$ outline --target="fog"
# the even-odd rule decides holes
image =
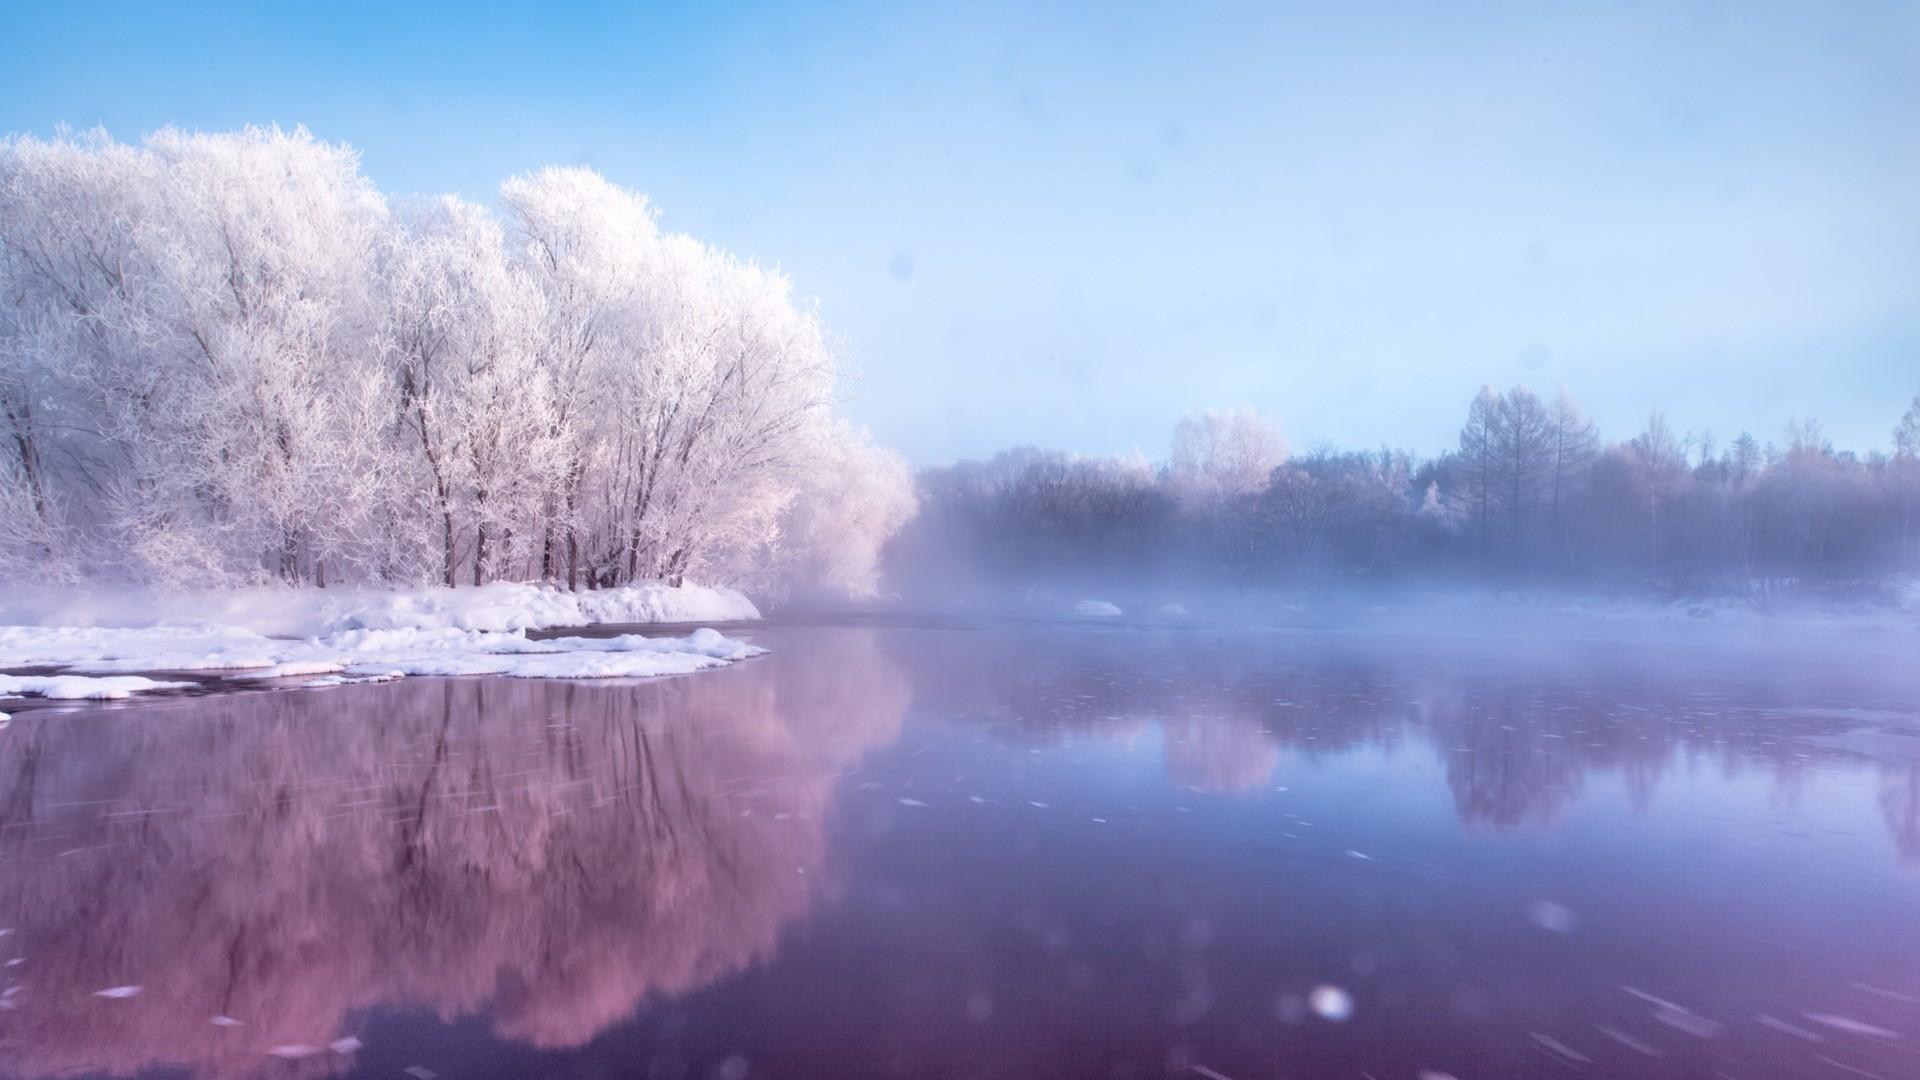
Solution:
[[[0,1079],[411,1080],[1359,1076],[1389,1078],[1911,1075],[1920,1008],[1920,4],[1681,0],[1673,4],[841,3],[830,5],[56,5],[21,1],[0,13]]]
[[[1206,606],[1266,607],[1417,598],[1443,592],[1674,604],[1703,619],[1723,608],[1763,612],[1801,609],[1898,611],[1908,604],[1920,564],[1920,398],[1888,415],[1888,440],[1870,448],[1837,448],[1815,420],[1796,423],[1774,440],[1744,432],[1723,445],[1707,434],[1681,434],[1658,412],[1635,434],[1604,435],[1564,389],[1550,404],[1524,385],[1501,392],[1485,387],[1462,408],[1457,448],[1427,458],[1401,449],[1291,451],[1277,422],[1246,409],[1183,418],[1165,459],[1092,457],[1028,448],[918,473],[919,513],[885,550],[885,585],[906,602],[1060,612],[1085,599],[1114,604],[1137,615],[1182,616]]]

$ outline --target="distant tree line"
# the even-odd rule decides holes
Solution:
[[[251,129],[223,135],[162,131],[133,146],[94,136],[0,140],[0,581],[111,577],[166,584],[400,582],[480,583],[499,578],[542,579],[577,588],[700,575],[746,585],[871,586],[880,544],[913,511],[909,471],[839,417],[836,362],[816,313],[793,300],[786,277],[659,227],[647,201],[585,169],[547,169],[505,182],[498,211],[455,197],[391,200],[362,177],[355,152],[296,131]]]
[[[1920,573],[1920,397],[1897,419],[1891,449],[1860,453],[1835,449],[1814,421],[1796,422],[1774,443],[1744,433],[1723,447],[1707,435],[1682,436],[1656,412],[1639,434],[1608,442],[1564,390],[1549,403],[1522,385],[1503,393],[1484,387],[1469,403],[1456,449],[1426,460],[1394,449],[1289,453],[1276,425],[1249,411],[1214,413],[1181,421],[1166,464],[1024,449],[920,473],[921,515],[891,544],[888,560],[889,585],[908,592],[956,583],[1009,582],[1019,585],[1164,580],[1233,587],[1289,587],[1440,580],[1744,592],[1762,601],[1793,586],[1849,587]]]

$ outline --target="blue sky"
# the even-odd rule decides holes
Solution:
[[[1814,414],[1843,447],[1883,448],[1920,375],[1920,4],[1859,3],[1399,5],[723,4],[532,11],[464,4],[140,6],[8,3],[0,12],[0,131],[100,125],[126,140],[166,123],[205,130],[276,121],[359,147],[369,176],[390,192],[454,191],[490,200],[500,178],[548,163],[585,163],[655,199],[667,225],[783,268],[820,307],[860,375],[851,409],[879,437],[924,464],[1025,444],[1162,456],[1176,417],[1195,408],[1249,404],[1277,417],[1297,447],[1394,444],[1429,453],[1448,447],[1479,384],[1568,386],[1615,438],[1630,435],[1656,407],[1679,429],[1774,437],[1790,418]]]

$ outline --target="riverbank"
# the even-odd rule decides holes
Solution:
[[[357,590],[260,589],[183,593],[120,589],[18,591],[0,603],[0,698],[30,696],[60,699],[110,699],[200,685],[199,681],[154,677],[181,674],[312,687],[422,675],[496,674],[528,678],[628,678],[690,673],[756,655],[763,650],[706,628],[679,637],[626,634],[598,637],[545,636],[532,641],[526,631],[568,627],[670,623],[737,623],[760,619],[758,608],[740,592],[723,588],[653,583],[576,594],[527,584],[499,583],[469,589]]]

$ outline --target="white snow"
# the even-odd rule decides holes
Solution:
[[[1309,1006],[1314,1013],[1324,1019],[1334,1022],[1343,1022],[1351,1017],[1353,1009],[1353,1000],[1350,994],[1342,988],[1328,984],[1323,984],[1313,988],[1309,995]]]
[[[343,670],[343,664],[328,660],[310,661],[291,661],[271,664],[259,669],[249,670],[231,677],[238,679],[259,680],[311,675],[335,675]]]
[[[107,586],[52,590],[10,589],[0,600],[0,625],[89,628],[202,628],[211,632],[240,629],[267,636],[306,637],[347,629],[419,629],[442,628],[507,631],[609,623],[709,623],[759,620],[761,613],[747,597],[735,590],[689,583],[676,587],[653,581],[615,589],[567,592],[543,585],[500,582],[469,588],[432,587],[406,590],[261,588],[182,592]]]
[[[138,676],[95,677],[72,675],[38,676],[15,676],[0,674],[0,697],[35,696],[63,700],[91,700],[124,699],[136,692],[180,688],[192,684],[177,682],[162,682]]]
[[[1092,617],[1111,617],[1123,615],[1122,610],[1117,606],[1109,602],[1092,600],[1081,600],[1075,604],[1074,611],[1076,615]]]
[[[205,596],[184,599],[179,607],[202,614],[202,622],[161,616],[151,596],[137,597],[109,621],[86,609],[41,607],[43,625],[0,625],[0,670],[36,667],[60,669],[58,675],[0,676],[0,695],[33,695],[63,699],[127,697],[130,693],[192,686],[121,673],[185,671],[228,673],[230,678],[253,680],[300,679],[303,686],[325,686],[406,676],[491,674],[525,678],[634,678],[690,673],[756,655],[765,651],[704,627],[684,637],[526,638],[526,629],[597,622],[645,622],[686,619],[744,620],[760,617],[750,601],[733,590],[651,584],[575,595],[529,585],[501,584],[472,589],[348,594],[316,599],[311,591],[258,592],[251,600],[207,614],[223,601]]]
[[[235,678],[256,680],[316,676],[307,686],[401,676],[504,675],[525,678],[623,678],[686,674],[761,654],[763,650],[704,627],[685,637],[650,637],[634,634],[602,638],[568,637],[534,641],[523,633],[453,629],[361,629],[341,631],[300,640],[223,633],[216,639],[201,630],[184,628],[177,631],[138,630],[0,627],[0,667],[47,665],[81,670],[232,670]],[[161,682],[139,676],[0,676],[0,694],[31,694],[55,698],[123,698],[134,692],[185,687],[192,683]]]
[[[676,587],[654,582],[607,590],[566,592],[548,587],[502,582],[469,589],[436,589],[388,594],[340,609],[327,623],[330,629],[423,629],[447,627],[469,630],[505,631],[594,624],[620,624],[747,621],[760,619],[760,612],[741,592],[691,584]]]

